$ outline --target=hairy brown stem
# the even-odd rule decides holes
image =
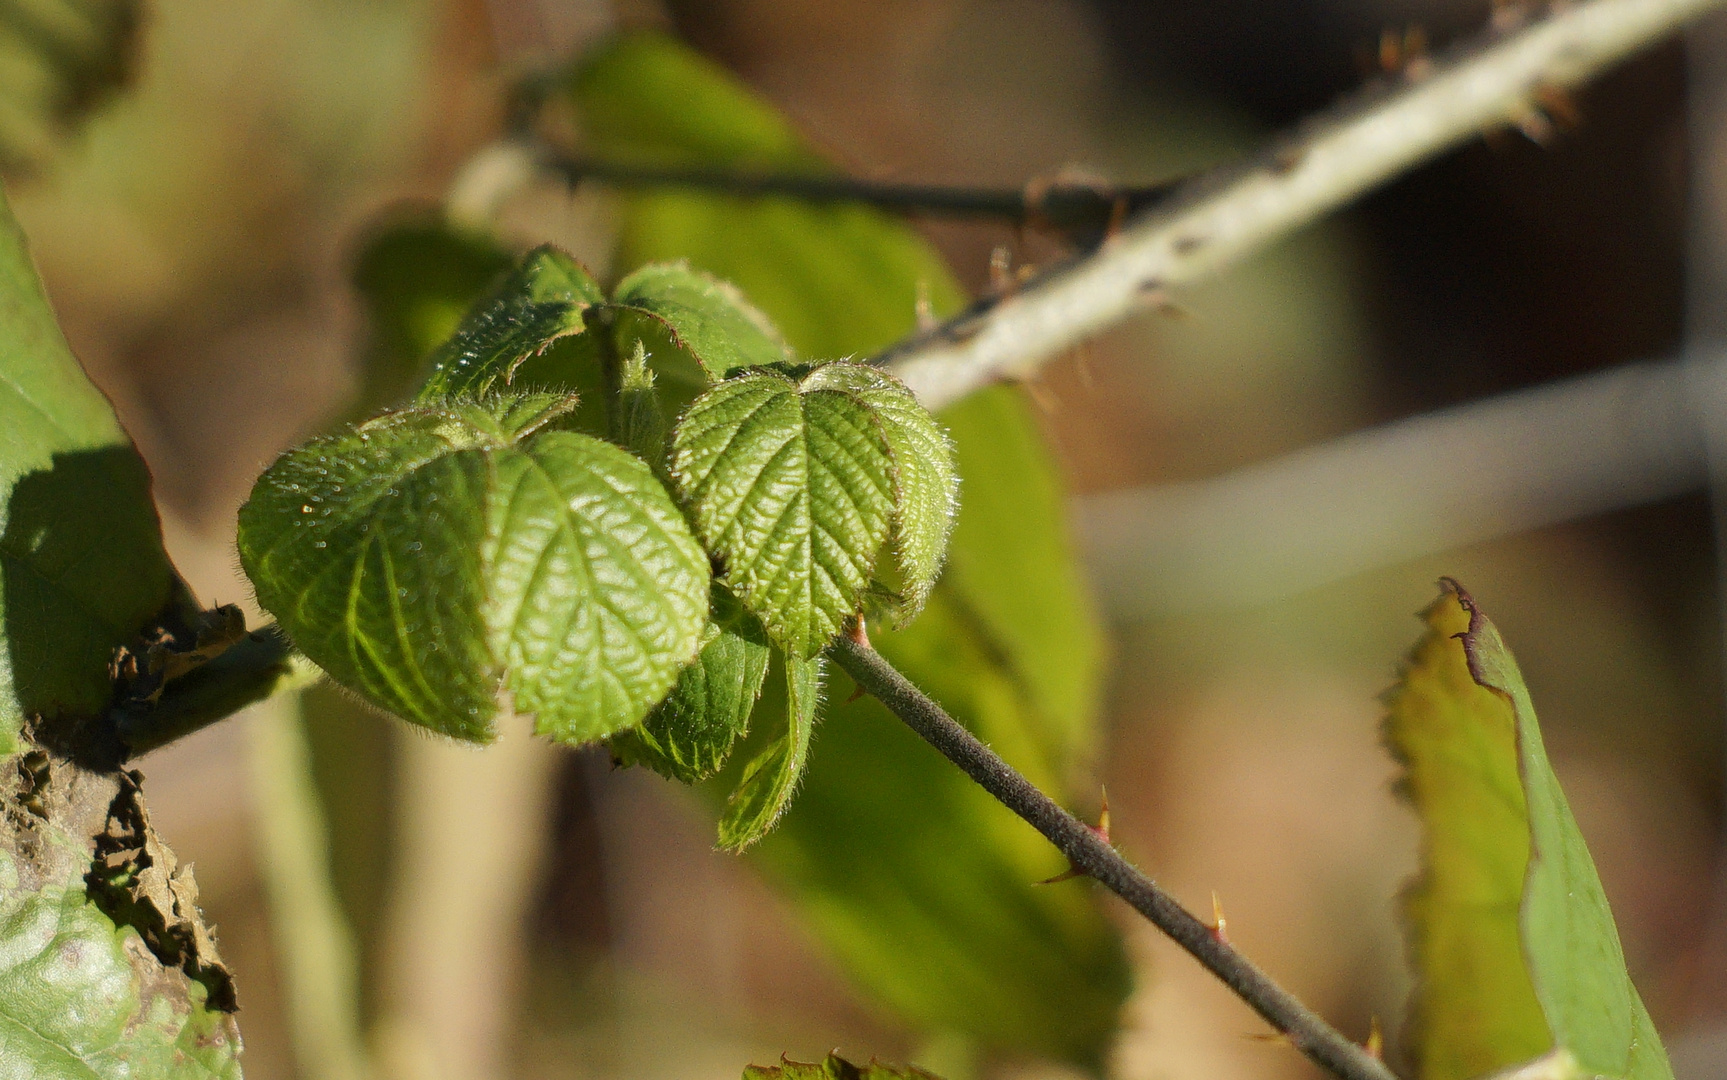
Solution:
[[[826,650],[831,659],[869,693],[1009,809],[1036,828],[1066,856],[1076,870],[1099,881],[1184,948],[1313,1061],[1342,1080],[1396,1080],[1387,1066],[1334,1028],[1278,984],[1125,859],[1102,836],[1054,802],[951,717],[942,708],[900,674],[865,641],[842,634]]]

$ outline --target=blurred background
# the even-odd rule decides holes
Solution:
[[[1106,787],[1118,842],[1193,909],[1220,899],[1234,942],[1357,1038],[1379,1017],[1394,1045],[1408,987],[1393,903],[1415,864],[1415,822],[1393,795],[1378,705],[1441,574],[1458,576],[1496,618],[1527,671],[1557,766],[1600,867],[1635,977],[1685,1080],[1727,1076],[1727,877],[1723,876],[1724,651],[1712,511],[1704,467],[1593,478],[1590,499],[1543,502],[1541,461],[1579,459],[1623,433],[1576,425],[1521,453],[1516,397],[1500,419],[1504,445],[1452,474],[1447,450],[1409,455],[1385,495],[1365,479],[1409,429],[1335,445],[1351,432],[1708,345],[1727,307],[1727,198],[1712,185],[1727,171],[1727,49],[1708,25],[1644,54],[1550,111],[1550,130],[1493,132],[1049,367],[1026,391],[1062,468],[1111,648],[1104,727],[1078,792]],[[235,511],[272,456],[339,417],[356,394],[368,329],[352,280],[364,237],[405,200],[440,200],[505,125],[513,83],[630,25],[672,31],[771,100],[826,154],[858,177],[1013,188],[1072,167],[1124,183],[1157,182],[1226,161],[1360,85],[1422,37],[1437,48],[1486,24],[1485,0],[732,0],[148,0],[126,88],[6,184],[75,349],[149,459],[173,555],[205,603],[251,602],[232,549]],[[844,974],[787,899],[744,861],[711,851],[711,811],[681,787],[512,734],[485,752],[435,743],[326,692],[296,716],[273,702],[144,760],[157,827],[198,871],[205,906],[239,981],[249,1077],[732,1079],[744,1064],[844,1050],[974,1076],[1075,1076],[1072,1067],[991,1055],[888,1009]],[[1116,905],[1101,905],[1125,939],[1134,982],[1105,1061],[1124,1080],[1317,1075],[1199,968]],[[516,244],[553,240],[603,266],[615,229],[606,192],[541,183],[511,189],[497,227]],[[989,290],[992,252],[1035,266],[1061,254],[1054,241],[991,222],[917,221],[969,291]],[[1366,517],[1334,517],[1316,492],[1366,492]],[[1239,473],[1315,446],[1333,453],[1280,472]],[[1262,493],[1272,510],[1216,511],[1237,490]],[[1700,434],[1656,429],[1698,461]]]

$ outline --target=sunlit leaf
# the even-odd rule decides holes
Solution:
[[[641,312],[666,325],[676,344],[697,359],[712,380],[720,380],[736,369],[787,361],[788,349],[769,320],[751,305],[735,287],[680,263],[646,265],[620,281],[611,303]]]
[[[724,580],[748,609],[761,619],[771,638],[801,659],[815,655],[840,629],[846,618],[858,611],[880,547],[888,534],[894,501],[891,454],[872,411],[851,393],[829,388],[820,369],[800,377],[768,372],[745,375],[718,385],[693,404],[674,433],[672,473],[700,540],[724,562]]]
[[[819,656],[805,661],[779,653],[775,667],[783,668],[786,706],[781,712],[784,729],[773,736],[771,743],[744,767],[742,778],[728,800],[718,828],[720,847],[738,852],[755,844],[774,827],[791,801],[804,772],[821,691],[823,660]]]
[[[558,339],[584,331],[583,312],[605,300],[596,282],[572,257],[548,245],[529,254],[459,326],[454,335],[437,352],[418,400],[434,402],[457,396],[475,397],[510,384],[517,367],[530,357],[545,353]]]
[[[747,732],[749,720],[767,673],[770,648],[759,622],[720,586],[715,585],[710,624],[697,660],[681,672],[672,691],[639,727],[622,732],[608,741],[615,760],[624,765],[642,764],[667,777],[691,784],[715,774],[725,763],[736,741]]]
[[[1626,971],[1618,935],[1595,868],[1544,751],[1540,730],[1523,678],[1497,630],[1465,593],[1451,585],[1425,614],[1430,631],[1417,646],[1388,702],[1387,741],[1408,769],[1403,785],[1424,824],[1423,871],[1405,902],[1418,978],[1413,1047],[1422,1080],[1461,1080],[1531,1060],[1553,1049],[1558,1073],[1646,1080],[1672,1080],[1663,1046]]]
[[[914,1067],[896,1067],[884,1065],[874,1060],[861,1066],[842,1058],[837,1054],[831,1053],[820,1063],[800,1063],[782,1059],[780,1064],[773,1066],[748,1066],[743,1073],[743,1080],[939,1080],[935,1075]]]
[[[639,722],[670,690],[680,669],[695,656],[708,609],[708,563],[661,484],[644,463],[610,444],[570,431],[540,430],[555,420],[568,401],[546,395],[505,402],[461,402],[394,413],[345,432],[315,440],[284,456],[261,477],[240,517],[240,553],[260,599],[303,651],[338,681],[388,711],[451,736],[489,740],[501,690],[509,691],[516,711],[535,715],[539,732],[574,744],[597,739]]]
[[[872,410],[893,458],[895,498],[893,540],[902,595],[894,610],[896,621],[907,621],[921,609],[941,572],[950,533],[958,508],[958,481],[951,444],[945,431],[897,379],[875,368],[856,364],[830,364],[819,371],[825,386],[844,387]]]

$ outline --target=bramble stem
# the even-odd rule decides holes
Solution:
[[[1343,1080],[1396,1080],[1392,1071],[1296,999],[1124,858],[1107,841],[1039,790],[900,674],[867,643],[843,634],[828,647],[828,656],[868,692],[999,801],[1049,839],[1077,870],[1098,880],[1184,948],[1313,1061]]]
[[[1422,58],[1348,104],[1308,121],[1242,163],[1225,167],[1185,183],[1089,256],[1055,267],[1007,296],[985,300],[943,325],[915,335],[873,358],[905,381],[927,408],[938,409],[997,379],[1021,377],[1099,332],[1166,299],[1167,291],[1212,275],[1398,174],[1491,128],[1514,123],[1536,137],[1552,127],[1543,108],[1597,72],[1660,39],[1720,0],[1590,0],[1574,4],[1554,4],[1539,16],[1534,5],[1497,5],[1493,25],[1480,39],[1433,62]]]

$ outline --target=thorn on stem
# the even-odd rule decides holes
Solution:
[[[916,296],[914,304],[916,325],[919,333],[927,333],[940,326],[940,320],[934,315],[927,279],[920,278],[916,285]]]
[[[1227,932],[1227,921],[1222,908],[1219,895],[1216,890],[1212,890],[1212,896],[1214,920],[1211,929],[1214,937],[1222,944],[1230,944]]]
[[[1365,1051],[1376,1060],[1383,1061],[1383,1035],[1378,1015],[1371,1016],[1369,1037],[1364,1045]]]
[[[1098,823],[1094,825],[1086,825],[1087,829],[1107,844],[1112,844],[1110,836],[1110,816],[1107,795],[1107,791],[1103,790],[1102,802]],[[1082,876],[1089,876],[1086,872],[1070,863],[1069,869],[1053,877],[1034,882],[1038,885],[1048,885],[1058,883]]]
[[[844,632],[851,641],[865,648],[871,647],[871,643],[868,635],[865,616],[860,613],[848,621],[845,627]]]

